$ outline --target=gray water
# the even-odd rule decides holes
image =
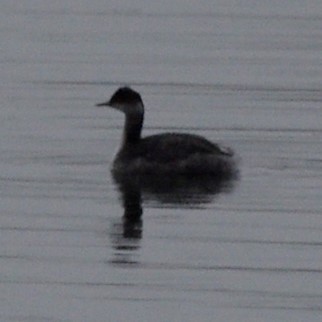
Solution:
[[[0,229],[0,321],[7,321],[239,321],[321,321],[322,315],[322,106],[322,1],[298,1],[199,1],[194,4],[181,1],[106,1],[99,0],[31,1],[2,1],[0,13],[1,61]],[[122,115],[112,110],[95,108],[94,104],[106,100],[118,87],[127,83],[141,93],[146,106],[145,135],[166,131],[193,132],[233,148],[239,158],[240,177],[235,182],[218,186],[184,183],[179,190],[145,186],[132,189],[130,212],[134,220],[128,216],[127,193],[113,181],[109,169],[120,140],[123,123]]]

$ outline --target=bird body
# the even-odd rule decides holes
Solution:
[[[144,106],[140,94],[127,87],[123,87],[116,91],[108,102],[97,104],[97,106],[108,106],[121,111],[125,114],[125,124],[122,145],[113,163],[113,171],[126,173],[145,173],[166,174],[164,173],[193,175],[204,174],[210,174],[216,176],[230,176],[234,171],[234,160],[232,151],[228,149],[224,149],[201,136],[193,134],[183,133],[165,133],[153,135],[141,138],[141,134],[144,120]]]

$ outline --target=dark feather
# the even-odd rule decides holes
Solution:
[[[177,161],[186,159],[194,155],[215,155],[219,157],[222,156],[231,156],[231,153],[222,149],[217,145],[200,136],[196,135],[176,133],[166,133],[149,136],[141,139],[138,143],[134,145],[130,152],[132,156],[141,157],[148,161],[165,162]],[[125,148],[129,149],[129,145]]]

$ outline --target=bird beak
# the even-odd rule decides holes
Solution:
[[[99,103],[94,106],[100,107],[105,106],[110,106],[109,101],[101,103]]]

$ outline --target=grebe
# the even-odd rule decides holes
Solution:
[[[109,101],[95,105],[98,106],[108,106],[125,113],[125,124],[122,143],[121,147],[113,163],[112,171],[118,173],[131,173],[172,174],[198,175],[203,174],[221,177],[230,176],[235,173],[233,154],[231,150],[226,150],[200,136],[183,133],[164,133],[141,138],[141,134],[144,117],[144,106],[140,94],[128,87],[121,87],[112,96]]]

